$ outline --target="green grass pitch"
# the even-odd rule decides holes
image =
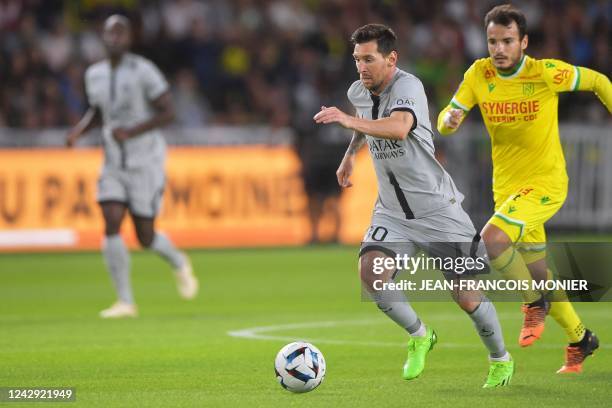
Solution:
[[[312,248],[190,251],[202,288],[200,297],[191,303],[179,300],[169,267],[150,252],[133,253],[133,282],[141,316],[137,320],[101,321],[96,314],[115,299],[100,253],[0,255],[0,387],[67,386],[76,387],[77,403],[55,403],[50,406],[85,407],[137,407],[227,406],[238,407],[376,407],[469,407],[535,407],[610,406],[612,363],[609,341],[612,337],[612,303],[575,304],[585,323],[599,335],[603,347],[586,362],[583,375],[561,376],[554,373],[563,362],[564,334],[551,318],[542,339],[530,348],[520,349],[516,341],[522,317],[517,304],[497,304],[507,343],[518,367],[510,388],[481,390],[488,366],[485,351],[468,317],[451,302],[413,304],[422,319],[436,329],[440,342],[430,354],[425,372],[419,379],[407,383],[400,378],[407,336],[371,304],[361,301],[356,269],[357,249],[352,247],[316,247]],[[311,339],[324,353],[327,363],[327,376],[321,387],[308,394],[292,394],[282,389],[275,380],[272,363],[278,350],[291,339]]]

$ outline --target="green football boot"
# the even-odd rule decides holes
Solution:
[[[429,327],[427,327],[425,336],[421,337],[411,337],[408,343],[408,356],[403,368],[403,378],[406,380],[411,380],[416,378],[421,374],[424,369],[426,356],[430,350],[432,350],[437,341],[437,334]]]
[[[509,385],[515,370],[514,360],[513,362],[512,358],[510,361],[490,361],[490,366],[487,378],[483,388],[491,388]]]

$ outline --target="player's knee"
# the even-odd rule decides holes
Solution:
[[[493,259],[496,258],[503,253],[506,249],[512,245],[512,242],[509,236],[501,229],[495,225],[491,224],[487,224],[482,231],[481,234],[482,241],[483,241],[487,250],[489,257]]]
[[[359,259],[359,269],[360,279],[364,287],[369,290],[372,286],[374,279],[375,274],[373,272],[373,260],[372,253],[364,253]]]
[[[368,270],[371,270],[371,266],[367,263],[366,255],[362,255],[359,259],[358,264],[358,269],[360,280],[365,283],[368,277]]]
[[[456,301],[457,305],[464,311],[467,313],[471,313],[474,312],[480,303],[481,302],[476,300],[468,297],[459,297]]]
[[[374,291],[374,285],[376,281],[381,281],[385,282],[391,279],[392,272],[394,271],[383,268],[379,261],[388,257],[384,254],[376,251],[371,251],[363,254],[359,259],[359,269],[360,277],[363,287],[370,291]]]
[[[452,291],[453,299],[461,309],[467,313],[472,313],[478,307],[481,302],[483,297],[482,293],[475,291]]]
[[[105,225],[105,235],[107,236],[111,236],[119,234],[120,229],[120,225],[119,223],[107,222]]]
[[[153,242],[154,236],[153,232],[137,230],[137,237],[140,244],[143,248],[150,248]]]

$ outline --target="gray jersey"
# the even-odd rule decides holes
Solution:
[[[421,81],[413,75],[397,69],[391,82],[379,96],[372,95],[359,80],[354,82],[348,91],[348,98],[355,108],[359,117],[374,120],[390,116],[393,111],[399,110],[410,111],[414,116],[415,122],[407,138],[402,141],[384,139],[366,135],[366,139],[376,172],[378,184],[378,198],[373,212],[403,219],[422,218],[454,203],[461,203],[464,197],[457,189],[451,178],[434,156],[433,134],[430,123],[427,99]]]
[[[100,109],[103,121],[103,140],[105,155],[105,167],[123,169],[143,167],[149,165],[163,166],[165,155],[166,146],[161,132],[156,129],[141,134],[119,144],[112,136],[112,129],[120,127],[127,128],[141,123],[151,118],[154,113],[154,109],[151,102],[168,90],[168,84],[164,77],[155,65],[150,61],[140,56],[128,53],[124,55],[118,66],[112,69],[109,60],[104,60],[89,67],[85,75],[85,83],[88,100],[91,106]]]

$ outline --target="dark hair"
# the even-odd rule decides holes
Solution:
[[[382,24],[368,24],[359,28],[351,35],[350,40],[353,45],[369,42],[375,40],[377,44],[377,49],[382,55],[386,56],[393,51],[396,51],[396,36],[392,29]]]
[[[525,16],[521,11],[510,4],[505,4],[494,7],[486,15],[484,21],[486,30],[490,23],[498,24],[508,26],[514,21],[517,25],[519,33],[519,39],[523,39],[526,33],[526,20]]]

